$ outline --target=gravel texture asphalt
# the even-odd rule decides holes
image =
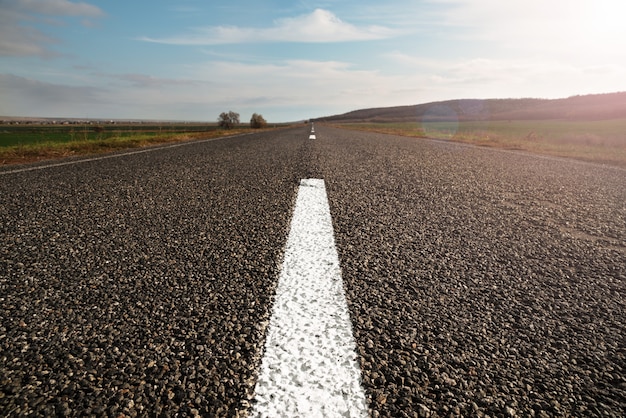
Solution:
[[[319,129],[319,160],[327,184],[338,249],[367,391],[373,416],[624,416],[626,403],[626,172],[591,165],[446,143]]]
[[[41,170],[0,176],[0,415],[76,416],[81,415],[136,416],[205,415],[234,416],[244,409],[254,387],[257,363],[280,265],[280,260],[303,163],[304,131],[268,132]]]
[[[244,416],[249,407],[297,188],[301,178],[325,178],[346,293],[371,416],[623,416],[626,406],[626,171],[602,166],[448,143],[334,129],[316,124],[316,140],[309,140],[309,127],[247,135],[32,171],[0,174],[0,416]]]

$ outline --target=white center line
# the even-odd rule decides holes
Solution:
[[[361,385],[361,374],[357,359],[349,314],[344,293],[338,257],[335,246],[332,222],[323,179],[302,179],[300,185],[284,256],[258,380],[255,389],[255,400],[251,416],[260,417],[368,417],[368,410],[364,392]]]

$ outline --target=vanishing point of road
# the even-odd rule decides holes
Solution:
[[[313,139],[310,126],[153,148],[136,152],[0,170],[0,416],[246,416],[260,401],[254,397],[276,293],[285,255],[285,250],[300,184],[325,188],[343,289],[352,337],[356,376],[364,394],[364,413],[373,417],[504,416],[623,416],[626,409],[626,172],[618,168],[445,142],[348,131],[316,124]],[[337,415],[354,413],[338,409]]]

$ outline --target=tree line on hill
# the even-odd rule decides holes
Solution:
[[[442,121],[456,120],[461,121],[494,120],[544,120],[553,119],[576,120],[602,120],[626,118],[626,92],[576,96],[561,99],[535,99],[531,98],[515,99],[470,99],[452,100],[415,105],[364,109],[316,119],[322,121],[345,123],[372,122],[413,122],[417,120]]]

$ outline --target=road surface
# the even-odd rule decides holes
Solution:
[[[4,167],[0,173],[0,416],[245,416],[254,402],[254,391],[298,188],[301,179],[324,179],[364,392],[370,416],[622,416],[626,407],[626,171],[597,165],[448,143],[334,129],[317,124],[313,136],[308,126],[149,150],[145,152],[25,170]]]

